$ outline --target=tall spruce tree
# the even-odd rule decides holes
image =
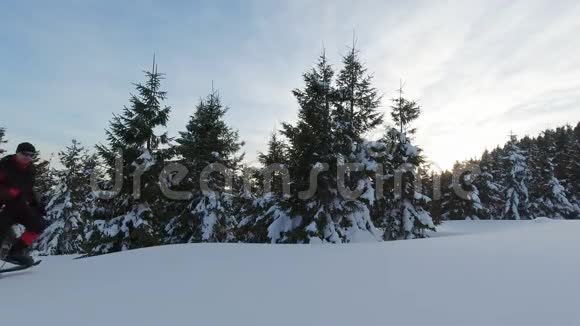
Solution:
[[[368,131],[369,125],[374,125],[373,119],[380,121],[380,114],[375,112],[378,99],[376,92],[370,85],[370,77],[365,76],[365,70],[354,55],[348,61],[348,65],[339,74],[341,81],[335,87],[334,80],[334,72],[324,53],[320,56],[317,66],[303,75],[305,84],[304,89],[297,89],[293,92],[299,104],[298,122],[294,125],[284,123],[282,133],[288,139],[289,167],[292,183],[292,197],[284,203],[269,228],[272,242],[347,242],[367,238],[375,239],[380,237],[378,230],[373,225],[368,208],[361,200],[345,197],[339,182],[338,172],[343,169],[345,163],[356,163],[357,156],[362,147],[361,135]],[[357,174],[347,169],[343,182],[347,187],[366,177],[365,174]]]
[[[5,129],[0,127],[0,158],[4,156],[6,152],[7,151],[3,148],[2,148],[7,142],[7,140],[5,138]]]
[[[244,143],[239,140],[238,132],[229,127],[224,120],[224,116],[228,110],[227,106],[223,107],[218,93],[212,90],[210,94],[198,104],[186,127],[186,131],[180,132],[180,136],[177,140],[178,145],[176,151],[183,158],[182,163],[190,170],[187,177],[181,184],[192,190],[192,197],[185,205],[180,214],[174,217],[166,227],[167,236],[166,241],[170,243],[189,242],[224,242],[233,240],[236,221],[233,210],[233,203],[232,188],[228,189],[227,178],[234,178],[239,169],[239,165],[243,157],[239,153]],[[225,177],[222,173],[214,172],[208,175],[203,170],[213,165],[226,169],[229,175]],[[208,185],[210,189],[200,189],[200,177]]]
[[[388,203],[380,216],[380,225],[385,229],[384,238],[388,240],[413,238],[426,236],[426,229],[434,230],[435,226],[429,211],[430,198],[421,193],[421,188],[417,187],[417,182],[419,177],[418,168],[425,162],[419,147],[412,145],[410,137],[415,131],[411,124],[420,116],[420,107],[413,101],[408,100],[403,97],[402,85],[399,91],[399,97],[392,100],[391,115],[397,127],[389,129],[383,139],[392,149],[389,166],[386,172],[389,188],[388,195],[385,199]]]
[[[474,181],[474,184],[477,188],[479,192],[479,197],[484,208],[481,218],[490,219],[500,219],[503,215],[503,208],[505,207],[503,199],[503,188],[498,178],[500,174],[499,170],[500,166],[496,158],[499,152],[499,148],[490,153],[487,149],[484,152],[479,160],[480,174]]]
[[[98,145],[97,150],[108,166],[108,174],[113,179],[115,174],[115,157],[122,152],[123,160],[122,168],[123,176],[123,186],[120,194],[108,202],[108,218],[94,221],[90,229],[89,245],[91,254],[97,254],[137,248],[154,245],[160,243],[159,231],[165,223],[163,214],[165,201],[158,186],[159,174],[169,154],[162,146],[168,143],[167,133],[157,134],[157,130],[166,126],[171,108],[162,104],[166,97],[166,92],[160,89],[164,74],[159,73],[154,59],[152,70],[145,72],[146,80],[144,84],[135,84],[136,94],[130,97],[130,107],[125,107],[121,115],[114,115],[107,132],[108,146]],[[137,192],[133,191],[134,183],[138,183]]]
[[[571,162],[571,166],[569,180],[569,185],[568,189],[571,194],[572,200],[578,208],[580,205],[580,121],[573,130],[573,142],[571,154],[572,156]],[[580,218],[580,214],[578,214],[576,218]]]
[[[527,153],[522,150],[518,145],[516,136],[511,135],[510,140],[504,148],[503,167],[505,186],[504,196],[505,200],[505,205],[503,215],[503,219],[508,219],[517,220],[530,218],[528,210],[528,203],[529,199],[528,186],[530,179],[530,173],[528,163]]]
[[[268,148],[267,152],[258,154],[258,160],[262,166],[257,176],[258,186],[258,190],[262,190],[262,198],[267,198],[271,201],[275,201],[284,200],[284,176],[284,171],[280,170],[288,168],[288,146],[279,136],[276,132],[273,132],[268,143]],[[268,188],[266,187],[265,182],[269,183]]]
[[[372,220],[376,194],[376,171],[379,167],[377,159],[374,154],[378,148],[385,145],[367,141],[363,137],[381,125],[383,121],[383,113],[378,110],[381,104],[381,97],[372,83],[373,77],[368,73],[366,68],[359,56],[359,52],[354,43],[342,60],[343,65],[336,78],[336,89],[337,99],[332,112],[334,136],[334,150],[339,170],[342,175],[339,182],[348,189],[360,191],[361,195],[354,200],[347,198],[341,194],[340,199],[349,205],[345,217],[341,221],[342,228],[360,235],[348,235],[346,240],[351,241],[354,237],[377,238],[380,233],[376,228]],[[352,163],[356,166],[347,166],[342,163]]]
[[[335,208],[332,204],[336,196],[336,161],[333,154],[332,107],[337,98],[333,88],[333,82],[334,70],[328,62],[324,52],[320,57],[316,67],[303,75],[305,85],[303,89],[295,89],[293,93],[299,103],[298,122],[294,125],[283,123],[282,134],[288,139],[289,167],[292,183],[292,197],[282,205],[283,212],[279,212],[271,228],[273,232],[272,237],[272,242],[303,242],[318,241],[341,242],[340,236],[337,231],[333,218],[341,207]],[[299,199],[299,192],[309,189],[311,171],[316,168],[322,168],[325,164],[328,168],[326,172],[321,169],[317,177],[317,193]]]
[[[241,219],[238,225],[238,239],[245,242],[270,242],[278,236],[275,221],[282,216],[283,220],[284,215],[281,203],[286,199],[284,196],[284,176],[280,169],[288,169],[288,145],[280,138],[276,132],[273,132],[268,143],[268,150],[264,153],[258,153],[258,159],[262,168],[250,175],[246,175],[246,178],[250,177],[256,185],[257,195],[253,191],[249,196],[246,194],[246,200],[241,211]],[[264,185],[264,181],[269,182],[269,192]]]
[[[553,161],[558,158],[558,153],[567,149],[556,147],[557,132],[550,130],[545,130],[542,135],[532,141],[532,144],[528,146],[531,150],[529,159],[530,163],[531,173],[529,209],[532,216],[541,216],[559,219],[564,218],[574,218],[579,212],[578,206],[573,203],[571,189],[566,188],[561,180],[556,177],[556,165]]]
[[[446,221],[447,220],[456,220],[463,219],[463,208],[460,201],[454,192],[453,187],[453,178],[454,172],[456,168],[460,163],[456,161],[452,170],[453,171],[444,171],[442,174],[442,178],[445,182],[442,187],[441,214],[441,219]]]
[[[336,95],[335,108],[332,112],[335,133],[336,151],[341,154],[348,155],[344,159],[347,161],[353,162],[355,158],[356,147],[360,147],[363,135],[381,125],[383,121],[383,114],[377,110],[380,105],[381,99],[376,88],[372,87],[372,76],[368,74],[366,69],[360,60],[358,51],[354,45],[343,58],[343,67],[339,72],[336,81]]]
[[[464,163],[458,162],[455,163],[452,173],[454,177],[452,182],[448,186],[447,197],[443,205],[443,209],[446,213],[446,219],[453,220],[471,219],[476,220],[487,218],[489,214],[486,207],[482,204],[479,190],[474,181],[478,176],[469,171],[466,173],[467,164],[472,165],[479,163],[472,160]]]
[[[554,142],[557,149],[554,155],[553,161],[554,167],[554,175],[561,183],[564,188],[570,193],[577,193],[580,188],[577,181],[580,181],[580,160],[578,155],[578,138],[571,126],[567,125],[567,126],[556,128],[554,136]]]
[[[39,254],[44,255],[78,254],[83,253],[85,241],[85,222],[91,215],[95,208],[95,199],[90,186],[90,177],[96,166],[96,161],[94,155],[89,155],[81,144],[74,139],[71,144],[58,154],[63,168],[55,172],[57,182],[52,195],[46,209],[47,213],[46,218],[51,224],[35,244],[34,248]]]
[[[400,87],[398,91],[398,97],[392,99],[391,112],[391,117],[396,126],[400,136],[403,138],[409,137],[415,134],[416,129],[412,127],[412,122],[416,120],[420,116],[421,110],[420,106],[414,101],[409,100],[403,97],[403,86],[402,81]]]
[[[442,223],[442,221],[450,219],[449,214],[449,206],[448,202],[451,200],[453,193],[452,186],[451,188],[452,183],[453,175],[451,171],[446,170],[441,172],[437,175],[433,172],[429,179],[430,189],[434,189],[435,185],[436,178],[439,178],[439,199],[434,199],[434,193],[426,193],[426,195],[433,199],[430,203],[430,212],[433,221],[435,225]]]
[[[259,153],[258,158],[259,162],[264,166],[268,166],[272,164],[283,164],[287,162],[288,158],[288,153],[287,155],[288,148],[287,144],[278,136],[277,132],[273,132],[270,137],[268,144],[268,149],[266,153]]]
[[[54,190],[55,178],[54,171],[51,166],[50,161],[43,159],[40,152],[36,152],[33,158],[33,163],[35,174],[35,183],[33,187],[35,193],[40,204],[44,206],[47,204],[52,195],[52,191]]]

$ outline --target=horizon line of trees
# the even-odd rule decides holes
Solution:
[[[580,122],[574,127],[568,125],[545,130],[535,137],[526,136],[520,139],[512,134],[505,145],[484,151],[480,158],[455,163],[451,171],[444,171],[439,175],[441,186],[440,199],[434,202],[432,212],[434,221],[466,219],[509,219],[514,220],[544,217],[555,219],[580,219]],[[467,198],[456,196],[453,190],[454,177],[464,190],[469,191]],[[478,174],[461,172],[465,167],[475,165],[479,168]]]
[[[170,138],[165,130],[172,109],[166,105],[167,95],[160,85],[165,76],[158,72],[156,63],[145,75],[145,82],[135,84],[135,92],[120,114],[114,114],[106,132],[107,142],[96,146],[96,153],[91,153],[75,139],[58,156],[62,168],[54,169],[38,157],[35,161],[38,175],[37,190],[47,204],[47,217],[51,224],[34,248],[41,254],[82,254],[93,255],[165,244],[204,242],[332,243],[383,241],[424,237],[442,221],[454,219],[524,219],[542,216],[554,218],[580,218],[580,123],[574,128],[567,126],[545,131],[538,137],[511,138],[505,146],[484,152],[481,158],[456,163],[452,171],[435,172],[430,170],[420,148],[413,145],[414,121],[420,117],[421,109],[417,103],[404,97],[403,87],[390,102],[390,116],[393,123],[379,139],[365,139],[365,135],[386,123],[381,109],[382,97],[373,85],[373,79],[360,59],[357,49],[353,47],[343,56],[341,68],[336,71],[322,51],[317,64],[303,74],[303,85],[291,91],[298,103],[298,120],[294,123],[283,123],[281,130],[272,133],[266,151],[257,155],[264,168],[276,163],[290,172],[288,176],[275,172],[272,187],[266,192],[259,190],[265,175],[243,165],[242,141],[237,131],[223,120],[229,108],[223,106],[218,92],[214,91],[198,102],[184,128],[176,138]],[[100,189],[111,189],[115,183],[115,169],[123,170],[122,186],[118,195],[108,199],[101,198],[91,190],[91,175],[98,175]],[[184,200],[170,200],[163,195],[161,188],[190,192]],[[222,173],[207,173],[204,168],[212,164],[225,167],[233,178],[231,184]],[[187,168],[187,174],[165,173],[164,166],[177,162]],[[342,185],[361,194],[354,200],[340,191]],[[306,197],[300,195],[309,190],[313,180],[317,183],[317,191]],[[284,196],[282,180],[289,177],[289,196]],[[459,184],[468,196],[458,196],[452,184]],[[215,191],[204,191],[199,184],[200,177]],[[124,158],[122,166],[116,166],[116,154],[122,151]],[[5,130],[0,128],[0,149],[5,141]],[[478,165],[480,171],[465,170],[466,165]],[[374,152],[384,151],[387,155],[369,155],[369,148]],[[133,186],[136,182],[142,184],[134,197]],[[443,186],[438,194],[434,186],[439,180]]]

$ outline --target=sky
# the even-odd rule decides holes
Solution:
[[[61,150],[75,138],[88,147],[105,140],[105,131],[113,113],[120,113],[134,90],[132,83],[144,81],[143,70],[150,69],[154,53],[160,72],[167,74],[162,86],[168,93],[166,104],[173,108],[168,126],[169,136],[176,136],[184,127],[196,104],[212,90],[212,83],[229,109],[226,119],[246,143],[244,149],[248,163],[254,162],[258,151],[264,151],[271,132],[280,129],[281,122],[295,122],[298,106],[290,91],[303,85],[302,74],[314,65],[323,48],[337,70],[355,35],[360,54],[384,100],[381,109],[388,118],[390,98],[394,97],[400,81],[404,81],[406,95],[421,105],[423,114],[415,124],[418,130],[415,140],[430,161],[442,168],[450,168],[455,161],[479,156],[482,151],[507,142],[509,133],[534,136],[544,129],[580,122],[580,1],[359,1],[15,1],[4,3],[0,12],[0,126],[7,128],[8,149],[13,150],[20,141],[31,141],[47,158]],[[382,131],[377,130],[368,136],[375,137]]]

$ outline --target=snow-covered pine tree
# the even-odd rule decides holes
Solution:
[[[227,177],[233,178],[240,168],[239,165],[244,155],[239,153],[244,143],[239,140],[238,133],[225,123],[224,116],[229,109],[222,106],[219,94],[213,90],[210,94],[199,102],[186,127],[186,131],[180,133],[177,143],[176,151],[183,158],[181,162],[188,168],[189,174],[180,184],[192,190],[192,199],[184,203],[181,213],[173,217],[166,227],[166,242],[170,243],[193,242],[224,242],[234,240],[236,221],[233,210],[234,199],[232,193],[233,189],[228,188]],[[217,172],[206,174],[203,170],[209,167],[218,165],[227,170],[229,177]],[[210,190],[200,188],[200,181],[203,177]]]
[[[273,164],[283,164],[287,162],[288,158],[288,145],[278,136],[277,132],[272,132],[270,139],[268,143],[268,151],[265,153],[259,153],[258,158],[259,162],[265,167],[269,166]],[[278,192],[278,193],[282,191],[281,185],[275,182],[272,186],[274,192]]]
[[[293,93],[299,103],[298,121],[293,125],[285,122],[281,133],[288,139],[289,167],[292,185],[291,190],[291,198],[281,203],[283,211],[276,218],[270,228],[273,242],[307,243],[312,242],[342,242],[341,234],[337,227],[335,218],[342,216],[345,208],[336,204],[337,194],[336,177],[337,169],[336,159],[334,153],[334,140],[332,128],[332,107],[336,99],[336,93],[333,86],[334,71],[323,52],[319,59],[317,66],[303,75],[305,85],[303,89],[295,89]],[[316,179],[317,184],[316,192],[299,196],[300,192],[311,189],[310,176],[318,171]]]
[[[434,195],[433,191],[427,192],[426,191],[426,195],[433,199],[430,203],[430,211],[434,224],[437,225],[450,218],[447,210],[449,206],[448,202],[451,200],[452,196],[452,176],[453,176],[451,171],[446,170],[437,175],[433,172],[429,179],[430,189],[434,189],[433,184],[438,177],[440,186],[439,185],[440,197],[438,201],[432,196]]]
[[[437,172],[435,170],[436,168],[433,163],[426,161],[418,167],[418,176],[421,181],[419,192],[430,199],[427,205],[427,209],[431,216],[434,225],[436,226],[442,224],[442,194],[443,192],[441,188],[446,177],[442,175],[449,171]]]
[[[498,161],[494,158],[499,155],[499,149],[495,149],[491,154],[488,150],[484,151],[479,162],[480,174],[474,181],[475,188],[477,187],[482,205],[484,209],[480,218],[485,219],[499,219],[503,214],[503,209],[505,206],[503,198],[503,188],[498,179],[500,166]]]
[[[389,129],[383,140],[392,150],[390,169],[385,173],[390,176],[387,184],[391,187],[388,198],[389,204],[385,206],[386,210],[381,215],[381,226],[385,229],[384,240],[404,239],[424,237],[427,229],[435,230],[435,226],[430,215],[428,205],[430,198],[421,193],[421,188],[416,187],[418,175],[417,170],[424,162],[420,148],[412,144],[409,136],[415,133],[415,129],[411,127],[412,122],[420,116],[420,108],[415,102],[403,98],[402,86],[399,91],[399,97],[392,100],[393,104],[391,114],[393,120],[398,127]]]
[[[42,158],[40,152],[37,152],[33,159],[33,163],[35,174],[35,183],[33,188],[37,197],[37,199],[42,205],[46,205],[52,196],[52,192],[54,188],[55,180],[54,171],[51,166],[50,162]]]
[[[453,176],[455,168],[460,164],[457,160],[451,172],[447,170],[442,173],[442,181],[445,181],[442,184],[441,216],[441,219],[445,221],[450,220],[454,220],[463,219],[460,201],[455,194],[453,190]]]
[[[461,191],[465,192],[464,196],[457,192],[454,188],[453,180],[448,187],[448,197],[443,206],[446,215],[446,219],[453,220],[459,220],[466,219],[477,220],[486,218],[489,214],[487,210],[481,202],[479,190],[474,182],[478,176],[474,175],[472,172],[462,172],[469,166],[477,164],[479,163],[475,161],[471,160],[466,162],[455,162],[452,173],[457,184],[455,187],[459,187]]]
[[[474,181],[474,186],[477,188],[483,209],[480,218],[504,218],[504,210],[517,207],[517,214],[522,218],[543,216],[553,218],[578,218],[580,214],[580,204],[578,200],[578,189],[580,182],[580,124],[574,128],[570,126],[559,127],[554,130],[546,130],[539,136],[535,138],[525,137],[518,141],[514,135],[503,148],[497,147],[490,152],[486,150],[479,161],[480,174]],[[445,207],[441,213],[444,218],[461,217],[456,199],[451,197],[450,192],[444,185],[442,194]],[[443,173],[442,184],[451,183],[445,181],[445,173]],[[516,218],[512,211],[508,218]],[[527,202],[525,199],[527,189]]]
[[[555,138],[555,146],[557,150],[554,155],[553,161],[554,167],[554,175],[571,196],[576,203],[580,204],[577,200],[580,188],[580,159],[578,153],[578,131],[575,132],[571,126],[567,125],[567,126],[556,128],[554,136]]]
[[[509,141],[504,149],[503,166],[505,185],[504,195],[505,201],[505,205],[503,213],[503,219],[508,219],[517,220],[530,218],[528,210],[528,203],[529,199],[528,186],[530,179],[530,173],[528,165],[527,153],[520,149],[517,139],[515,135],[511,135]]]
[[[7,151],[3,148],[2,148],[7,141],[5,138],[5,128],[0,127],[0,158],[4,156],[6,152]]]
[[[166,126],[171,108],[162,104],[166,97],[166,92],[161,90],[161,81],[164,75],[158,72],[154,59],[152,70],[145,72],[146,80],[144,84],[135,84],[136,94],[130,97],[130,107],[125,107],[122,114],[114,116],[107,131],[108,145],[98,145],[97,150],[107,166],[109,176],[114,180],[115,170],[115,159],[120,152],[123,157],[122,171],[123,175],[123,186],[120,194],[106,203],[108,213],[106,218],[93,221],[87,235],[90,254],[98,254],[144,247],[160,243],[159,231],[165,223],[163,214],[167,200],[162,196],[159,186],[159,175],[169,154],[162,146],[168,143],[167,133],[157,134],[157,130]],[[135,178],[141,178],[137,193],[133,191]]]
[[[261,165],[260,170],[254,173],[253,177],[257,189],[262,191],[256,195],[253,193],[245,195],[246,200],[241,210],[242,214],[242,218],[238,225],[238,239],[244,242],[275,242],[280,233],[275,233],[278,229],[275,222],[281,216],[288,215],[280,205],[285,199],[283,189],[284,175],[278,169],[283,168],[287,169],[288,165],[288,145],[280,138],[276,132],[273,132],[268,143],[268,148],[267,152],[258,154],[258,159]],[[271,172],[269,192],[264,186],[264,182]]]
[[[367,70],[359,57],[359,51],[353,46],[343,58],[343,66],[337,75],[335,92],[336,96],[333,107],[332,114],[335,143],[335,150],[337,154],[345,157],[338,157],[346,162],[355,162],[357,153],[362,144],[363,135],[368,132],[380,126],[383,121],[383,114],[378,111],[381,102],[381,98],[378,94],[377,89],[372,86],[372,76],[367,73]]]
[[[346,196],[339,189],[338,171],[343,168],[345,163],[356,163],[363,148],[361,135],[367,131],[372,119],[380,119],[380,114],[374,112],[377,100],[376,92],[370,85],[370,80],[355,56],[345,60],[346,67],[339,74],[342,79],[338,91],[334,84],[334,71],[323,52],[315,69],[304,74],[304,89],[297,89],[293,92],[300,106],[297,123],[293,125],[287,123],[283,125],[282,134],[288,139],[289,167],[292,183],[291,199],[281,203],[282,209],[269,229],[270,234],[274,235],[271,241],[300,243],[317,242],[330,242],[334,243],[368,239],[376,240],[381,238],[370,218],[370,212],[364,202]],[[348,173],[344,179],[346,187],[352,190],[351,184],[359,185],[359,181],[366,179],[366,173]],[[361,146],[346,145],[359,143]],[[352,157],[355,161],[349,162]]]
[[[35,244],[34,249],[38,254],[45,255],[79,254],[84,252],[84,238],[85,222],[91,215],[95,206],[95,199],[90,186],[90,175],[94,171],[96,164],[94,155],[89,155],[81,144],[73,139],[71,145],[58,154],[62,169],[55,171],[56,183],[50,200],[46,208],[47,213],[46,218],[50,225]]]
[[[580,207],[580,121],[573,130],[572,160],[571,165],[569,180],[569,185],[568,189],[571,195],[571,199],[574,204],[578,207]],[[580,213],[575,217],[580,219]]]
[[[536,217],[540,216],[558,219],[567,218],[575,218],[580,210],[571,200],[572,196],[555,174],[555,165],[553,161],[557,156],[558,152],[565,149],[556,147],[556,133],[552,130],[545,130],[542,135],[535,139],[530,148],[530,160],[532,177],[533,181],[530,184],[530,194],[529,207],[531,215]]]
[[[381,238],[380,232],[373,223],[371,214],[376,197],[375,189],[376,173],[378,161],[374,154],[378,147],[385,145],[367,141],[363,137],[368,133],[381,125],[383,121],[383,114],[378,110],[381,103],[381,97],[372,83],[373,77],[367,71],[359,56],[359,52],[354,43],[342,60],[343,65],[336,78],[336,99],[331,112],[333,125],[334,147],[333,151],[336,157],[338,168],[345,171],[340,182],[350,190],[361,190],[361,195],[357,198],[350,198],[339,192],[339,199],[345,208],[346,215],[337,218],[345,235],[344,241],[363,240],[377,240]],[[351,168],[343,163],[353,163],[359,166]]]

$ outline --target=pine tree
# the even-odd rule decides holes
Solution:
[[[258,159],[262,166],[259,170],[250,175],[253,179],[253,183],[256,184],[256,190],[262,190],[262,193],[255,195],[256,191],[242,196],[245,200],[240,210],[242,218],[238,226],[238,239],[244,242],[259,242],[257,243],[270,242],[280,234],[271,233],[270,230],[276,230],[275,221],[282,216],[279,214],[284,214],[280,203],[285,200],[283,183],[285,182],[282,172],[279,172],[279,168],[288,169],[288,145],[274,132],[269,140],[267,152],[258,154]],[[270,182],[270,192],[265,188],[264,183],[266,181]],[[271,173],[271,180],[266,179]]]
[[[273,132],[268,143],[268,151],[265,153],[258,153],[258,159],[261,164],[265,166],[268,166],[272,164],[282,164],[288,161],[288,156],[288,147],[286,143],[280,139],[276,132]]]
[[[334,145],[334,151],[340,173],[343,171],[342,180],[337,180],[350,190],[360,190],[361,196],[353,200],[340,194],[339,198],[348,208],[340,221],[342,229],[349,230],[346,241],[350,241],[355,237],[361,236],[372,239],[379,238],[380,231],[374,225],[372,216],[375,204],[376,170],[379,166],[376,157],[368,154],[385,144],[366,141],[363,137],[369,132],[380,126],[383,121],[383,114],[379,110],[381,99],[377,89],[372,84],[373,76],[367,73],[367,69],[360,59],[358,51],[353,41],[353,45],[342,60],[343,66],[337,75],[335,93],[337,97],[332,110]],[[357,168],[344,165],[344,163],[354,163]]]
[[[171,152],[160,147],[168,143],[167,133],[156,134],[156,130],[166,126],[171,108],[161,104],[166,98],[166,92],[161,90],[161,82],[164,75],[158,71],[154,60],[152,69],[145,72],[146,80],[145,84],[134,84],[137,94],[130,97],[131,106],[124,108],[122,115],[114,115],[107,132],[108,146],[98,145],[96,149],[107,165],[109,177],[113,178],[115,173],[115,157],[120,152],[123,156],[123,186],[120,194],[108,203],[108,217],[94,221],[90,227],[89,247],[92,254],[98,254],[144,247],[160,243],[159,231],[164,223],[165,201],[162,196],[158,184],[159,174]],[[133,194],[133,181],[141,173],[139,193]]]
[[[373,124],[372,119],[380,119],[380,114],[374,112],[378,99],[376,92],[370,85],[370,77],[365,77],[364,69],[355,56],[350,57],[348,64],[339,74],[341,81],[334,87],[334,71],[323,53],[314,69],[304,74],[305,88],[293,90],[300,107],[296,125],[284,123],[282,133],[288,141],[289,167],[292,184],[291,198],[281,203],[281,209],[276,211],[276,218],[268,228],[273,242],[297,242],[301,243],[314,242],[348,242],[364,238],[376,239],[380,237],[378,230],[373,225],[367,205],[360,200],[345,197],[339,186],[338,173],[345,167],[345,163],[356,163],[363,150],[362,134]],[[346,169],[345,184],[347,188],[366,178],[366,174]],[[311,173],[316,176],[316,192],[305,192],[311,189]]]
[[[554,159],[558,158],[558,152],[566,149],[556,147],[556,132],[549,130],[545,130],[541,136],[536,139],[528,146],[530,149],[530,159],[532,178],[533,182],[530,182],[530,194],[529,209],[532,216],[540,217],[539,216],[559,219],[564,218],[574,218],[580,210],[571,200],[570,190],[565,188],[561,181],[556,177]]]
[[[219,165],[227,170],[228,176],[233,178],[240,168],[239,164],[244,156],[238,154],[244,143],[239,140],[238,132],[229,127],[223,119],[229,108],[222,106],[220,98],[217,92],[214,91],[198,104],[186,127],[186,131],[181,132],[176,151],[183,159],[182,163],[189,169],[189,177],[181,184],[192,190],[192,199],[188,201],[181,213],[174,217],[166,228],[167,236],[167,242],[173,243],[186,242],[219,242],[232,241],[236,222],[233,210],[234,200],[225,175],[215,172],[205,176],[203,170],[212,165]],[[200,178],[204,178],[210,190],[200,188]]]
[[[258,160],[262,167],[256,179],[263,191],[262,197],[266,197],[273,201],[282,200],[284,199],[284,174],[278,170],[288,168],[288,146],[274,131],[268,143],[268,151],[265,153],[258,153]],[[264,182],[269,182],[269,192],[264,183]],[[266,177],[270,177],[268,173],[271,173],[271,180],[267,180]]]
[[[483,219],[489,216],[487,209],[482,203],[479,190],[477,186],[474,182],[478,176],[470,172],[462,172],[469,166],[479,163],[472,160],[464,163],[456,162],[453,168],[454,181],[448,187],[447,197],[443,208],[446,213],[446,219],[453,220],[458,220],[467,219],[476,220]],[[454,188],[454,183],[458,184]],[[458,193],[460,191],[465,193]],[[455,188],[459,188],[457,191]]]
[[[0,127],[0,146],[4,146],[7,142],[5,139],[5,129]],[[1,147],[0,148],[0,158],[4,156],[6,152],[6,150]]]
[[[390,176],[388,182],[390,189],[385,211],[381,213],[380,224],[385,230],[384,238],[388,240],[424,237],[427,229],[435,229],[429,210],[430,198],[421,193],[421,189],[415,186],[418,177],[417,169],[425,162],[420,148],[412,145],[409,136],[416,132],[410,124],[420,116],[420,107],[414,102],[403,98],[402,86],[399,91],[399,97],[392,100],[393,104],[391,114],[393,120],[397,125],[398,129],[390,128],[382,141],[390,145],[392,152],[386,174]],[[401,180],[396,180],[399,175]]]
[[[420,153],[420,148],[412,145],[409,138],[402,134],[397,130],[391,129],[387,138],[391,140],[395,149],[392,160],[393,164],[396,168],[387,172],[390,177],[388,180],[388,184],[394,187],[389,191],[391,205],[382,216],[385,232],[384,236],[385,240],[406,239],[424,237],[427,229],[434,230],[435,226],[429,213],[429,206],[430,198],[420,193],[420,189],[416,189],[415,183],[418,176],[410,171],[415,171],[423,162],[423,158]],[[395,180],[397,175],[401,175],[400,186]]]
[[[573,143],[571,153],[571,166],[569,178],[569,185],[568,190],[571,194],[571,199],[577,207],[580,207],[580,121],[573,130]],[[580,218],[580,214],[578,214],[576,218]]]
[[[292,181],[292,197],[286,202],[282,203],[282,208],[271,225],[272,237],[272,242],[303,242],[318,241],[341,242],[340,236],[336,230],[334,217],[340,208],[332,207],[336,192],[335,178],[336,172],[336,164],[333,153],[333,140],[331,111],[333,103],[337,98],[332,85],[334,72],[324,53],[320,57],[316,67],[303,75],[305,85],[304,89],[295,89],[293,93],[299,104],[298,120],[295,126],[284,122],[282,133],[288,140],[289,168]],[[316,193],[304,199],[298,197],[299,192],[309,189],[310,183],[310,173],[312,169],[324,167],[328,165],[328,171],[321,171],[317,178],[318,185]]]
[[[376,88],[372,87],[372,76],[367,74],[367,70],[361,62],[359,57],[359,53],[354,44],[347,55],[343,57],[343,67],[338,74],[336,82],[336,95],[335,108],[332,112],[335,133],[336,151],[339,153],[348,155],[344,159],[351,162],[355,159],[354,154],[356,147],[361,145],[362,138],[365,133],[372,130],[381,125],[384,116],[378,110],[380,105],[381,99]]]
[[[391,105],[391,116],[393,121],[398,127],[399,135],[406,137],[411,136],[416,133],[416,129],[411,127],[411,123],[419,117],[421,112],[421,108],[416,102],[406,99],[402,96],[403,92],[403,85],[401,84],[399,91],[399,97],[392,99],[393,105]]]
[[[477,188],[479,193],[479,197],[484,208],[481,218],[488,219],[497,219],[503,217],[503,209],[505,206],[503,199],[503,188],[498,177],[500,175],[499,168],[499,163],[496,159],[499,153],[499,149],[495,149],[491,154],[488,150],[485,150],[479,162],[480,171],[480,175],[474,180],[474,184]]]
[[[449,204],[448,204],[452,197],[452,179],[453,175],[451,171],[445,170],[438,175],[432,174],[429,180],[429,184],[433,186],[429,187],[433,189],[436,178],[439,178],[439,185],[440,197],[437,201],[434,197],[434,193],[430,194],[426,192],[426,195],[433,199],[430,203],[430,211],[433,221],[435,225],[442,223],[442,221],[449,220]]]
[[[503,219],[512,219],[516,220],[529,218],[528,205],[529,196],[528,191],[528,186],[530,178],[530,172],[528,168],[528,164],[527,153],[520,149],[517,143],[517,139],[513,134],[504,149],[505,153],[503,160],[506,186],[504,194],[505,202],[505,206],[503,214]]]
[[[458,220],[464,218],[461,202],[454,192],[453,187],[453,175],[456,168],[459,164],[459,162],[455,162],[454,166],[452,171],[444,171],[442,177],[445,181],[445,183],[442,187],[442,191],[441,210],[442,210],[441,219],[446,221],[449,220]]]
[[[90,186],[90,176],[96,165],[95,157],[87,154],[85,148],[74,139],[69,147],[59,153],[59,158],[63,169],[55,172],[57,183],[46,209],[47,213],[46,218],[51,224],[36,243],[34,248],[39,254],[44,255],[78,254],[83,253],[85,242],[84,232],[85,228],[85,222],[95,209],[95,199]]]
[[[580,160],[578,154],[580,145],[578,143],[578,137],[573,128],[569,125],[564,127],[560,127],[555,130],[554,139],[555,146],[557,150],[554,154],[553,160],[554,168],[554,174],[569,194],[578,194],[580,187],[578,184],[580,180]]]
[[[33,163],[35,174],[35,183],[33,187],[35,193],[39,202],[42,206],[46,205],[52,195],[52,192],[54,188],[55,180],[54,171],[51,167],[50,162],[41,158],[41,152],[36,152],[33,158]]]

